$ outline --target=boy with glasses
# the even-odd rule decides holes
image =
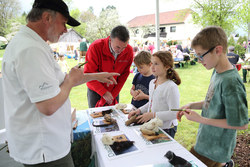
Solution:
[[[188,120],[194,121],[200,123],[195,146],[190,150],[194,155],[209,167],[229,166],[233,166],[233,161],[230,159],[233,153],[236,143],[236,130],[248,129],[248,109],[245,88],[236,68],[229,62],[226,54],[227,48],[227,37],[224,31],[219,27],[212,26],[202,29],[195,37],[192,42],[192,48],[194,48],[199,61],[207,70],[214,69],[206,97],[204,101],[190,103],[182,107],[183,111],[178,112],[177,117],[179,121],[184,114]],[[202,109],[201,116],[191,109]]]

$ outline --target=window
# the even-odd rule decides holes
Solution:
[[[176,26],[171,26],[170,28],[170,32],[176,32]]]
[[[135,32],[135,34],[139,34],[139,29],[136,29]]]
[[[166,28],[164,27],[160,27],[160,33],[162,33],[166,31]]]

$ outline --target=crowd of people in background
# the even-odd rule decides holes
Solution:
[[[180,62],[179,64],[175,63],[175,68],[176,68],[180,67],[181,62],[184,62],[196,57],[193,54],[194,52],[192,48],[187,44],[176,44],[170,45],[169,46],[167,42],[161,42],[160,49],[160,51],[169,51],[172,53],[174,61],[175,62]],[[64,63],[62,63],[62,55],[63,55],[68,58],[72,58],[78,61],[79,62],[83,62],[85,61],[85,57],[90,44],[84,37],[83,39],[79,40],[79,47],[75,48],[74,49],[71,55],[69,55],[65,53],[59,52],[59,48],[54,48],[54,52],[55,58],[59,63],[64,72],[69,72],[69,70],[64,70],[69,68],[67,64],[64,59]],[[145,41],[144,43],[140,43],[140,44],[135,43],[134,46],[132,44],[133,50],[133,57],[134,57],[141,51],[147,51],[151,53],[152,54],[156,52],[157,50],[154,42],[152,41]],[[237,64],[241,57],[237,54],[235,52],[235,47],[233,46],[228,46],[228,53],[227,53],[229,61],[238,68]],[[131,68],[131,73],[132,73],[136,74],[138,71],[136,66],[133,61]],[[241,45],[243,48],[247,49],[247,45],[245,40]]]
[[[193,51],[189,44],[177,44],[169,45],[165,42],[162,42],[160,46],[160,51],[170,51],[172,54],[174,61],[175,62],[179,62],[186,61],[191,59],[191,55],[189,54],[193,53]],[[156,52],[157,50],[155,44],[154,46],[154,42],[148,41],[147,41],[142,44],[135,44],[133,47],[134,58],[140,51],[147,51],[151,53],[152,54]],[[138,72],[137,68],[133,61],[132,66],[132,70],[130,71],[134,73],[134,74]],[[175,67],[180,67],[180,65],[179,64],[175,64]]]

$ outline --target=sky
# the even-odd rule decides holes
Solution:
[[[99,14],[102,9],[102,8],[106,8],[108,5],[112,5],[116,7],[117,9],[122,23],[126,23],[134,18],[134,17],[149,14],[154,14],[156,10],[156,0],[71,0],[73,1],[72,6],[73,8],[77,8],[81,11],[85,11],[91,6],[92,6],[96,15],[100,15]],[[159,11],[162,12],[177,10],[186,8],[190,8],[189,7],[191,3],[191,0],[159,0]],[[26,12],[27,13],[29,12],[34,1],[35,0],[18,0],[21,2],[22,10]]]
[[[91,6],[93,7],[95,15],[97,15],[97,17],[102,9],[102,8],[106,8],[108,5],[112,5],[116,7],[117,8],[121,23],[124,24],[131,20],[137,16],[140,16],[150,14],[154,14],[156,10],[156,0],[72,0],[72,4],[71,8],[77,8],[81,11],[85,11]],[[159,11],[162,12],[177,10],[181,9],[190,8],[190,6],[192,2],[192,0],[159,0]],[[27,14],[29,12],[31,8],[34,1],[35,0],[19,0],[21,3],[22,9],[22,13],[24,10]],[[242,29],[238,28],[237,32],[241,35],[246,35],[246,33]]]

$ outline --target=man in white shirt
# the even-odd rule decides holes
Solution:
[[[28,22],[16,35],[9,44],[5,51],[2,64],[4,102],[5,117],[8,143],[11,157],[25,166],[41,166],[45,167],[49,166],[72,167],[74,166],[70,153],[70,135],[72,127],[71,122],[71,105],[68,97],[72,87],[85,83],[92,80],[96,80],[110,84],[117,83],[112,76],[120,74],[114,73],[95,73],[89,74],[83,73],[83,69],[76,66],[67,74],[63,73],[53,57],[53,52],[46,41],[57,42],[60,36],[67,31],[65,24],[76,26],[81,24],[70,16],[67,5],[61,0],[35,0],[33,7],[27,17]]]

